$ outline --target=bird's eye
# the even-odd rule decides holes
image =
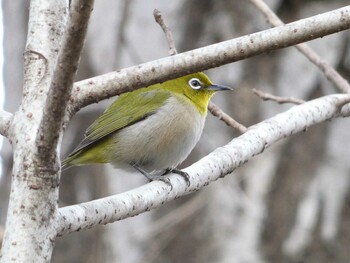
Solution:
[[[190,79],[188,83],[189,83],[189,84],[193,89],[197,89],[196,90],[201,88],[202,86],[201,82],[196,78],[191,78],[193,79]]]

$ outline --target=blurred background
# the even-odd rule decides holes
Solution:
[[[350,120],[338,119],[317,126],[272,146],[262,154],[224,178],[195,193],[150,212],[118,222],[58,238],[52,262],[126,262],[130,263],[163,262],[234,262],[240,263],[271,262],[350,262],[350,198],[349,194],[350,170],[349,154],[350,144],[349,134]],[[96,0],[77,80],[91,77],[118,69],[168,56],[168,48],[163,32],[153,19],[153,9],[159,8],[172,31],[179,52],[189,50],[269,28],[260,12],[246,0],[183,0],[171,1],[149,0]],[[222,109],[246,126],[252,125],[287,109],[293,105],[279,105],[273,102],[264,102],[251,93],[253,88],[281,96],[293,96],[306,100],[337,92],[315,66],[293,48],[287,48],[207,71],[213,82],[238,88],[233,93],[217,94],[214,100]],[[132,189],[146,183],[144,177],[138,174],[128,174],[105,165],[73,168],[62,174],[60,192],[60,206],[68,205],[87,201]],[[15,113],[21,100],[23,57],[27,28],[29,1],[3,0],[5,109]],[[270,0],[267,3],[286,23],[347,5],[349,0]],[[350,37],[349,30],[308,43],[348,80],[350,75]],[[209,115],[200,143],[181,167],[186,167],[239,135],[237,131],[227,127],[224,123]],[[82,138],[85,129],[112,101],[108,100],[83,109],[73,118],[63,139],[62,158],[70,152]],[[9,142],[5,140],[1,151],[3,172],[0,178],[0,231],[5,222],[10,186],[12,163],[12,154]]]

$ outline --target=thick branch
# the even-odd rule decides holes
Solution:
[[[79,82],[74,85],[69,108],[69,113],[73,114],[81,108],[92,103],[129,91],[146,86],[191,73],[205,70],[240,60],[269,51],[286,47],[344,30],[350,28],[350,6],[345,7],[285,25],[209,46],[150,62],[106,74]]]
[[[333,118],[339,116],[340,108],[346,103],[350,101],[350,95],[330,95],[293,107],[288,110],[249,128],[246,133],[235,139],[225,146],[219,148],[185,170],[189,174],[191,183],[189,187],[181,176],[175,175],[171,175],[169,178],[173,187],[171,191],[169,186],[163,182],[159,181],[155,181],[130,191],[124,193],[77,205],[70,206],[59,209],[58,236],[75,231],[92,227],[99,224],[105,224],[133,216],[158,207],[179,197],[196,191],[216,180],[230,173],[256,155],[260,154],[268,147],[274,143],[282,139],[304,130],[313,125]]]
[[[37,137],[38,151],[44,167],[48,167],[48,163],[54,163],[56,156],[55,152],[67,103],[70,95],[77,69],[86,34],[90,14],[93,8],[93,0],[86,1],[84,0],[76,0],[71,3],[69,20],[68,21],[66,30],[51,83],[44,110],[43,118],[40,124],[39,131]]]
[[[9,136],[8,131],[10,127],[13,115],[10,113],[6,111],[2,110],[0,110],[0,134],[6,137],[8,137]]]
[[[303,54],[315,65],[321,70],[329,81],[341,92],[350,93],[350,86],[348,82],[326,61],[322,59],[319,55],[306,44],[299,44],[294,46]],[[269,23],[273,26],[279,26],[284,25],[283,21],[275,14],[263,0],[250,0],[250,2],[256,6],[264,15]]]

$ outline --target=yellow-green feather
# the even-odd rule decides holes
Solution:
[[[112,141],[110,137],[106,137],[99,141],[94,144],[93,147],[89,147],[89,146],[82,149],[73,153],[67,158],[62,162],[62,167],[65,168],[72,165],[79,165],[95,163],[108,163],[109,160],[107,155],[105,154],[112,150],[111,145],[112,147]]]
[[[162,89],[168,90],[177,94],[179,99],[185,103],[189,103],[185,99],[185,97],[189,99],[190,102],[194,104],[197,109],[202,115],[206,115],[207,111],[207,108],[210,98],[214,95],[215,91],[209,90],[205,88],[197,90],[190,88],[188,82],[193,78],[197,78],[207,87],[213,84],[205,74],[200,72],[201,73],[196,73],[184,76],[183,77],[168,81],[161,84],[156,84],[162,86]]]
[[[90,126],[85,133],[85,137],[75,150],[62,162],[62,167],[65,168],[72,165],[75,165],[91,163],[104,163],[108,162],[107,153],[112,144],[108,135],[118,131],[119,130],[145,118],[150,115],[155,113],[158,108],[162,106],[171,95],[168,91],[159,90],[159,91],[150,90],[150,91],[144,88],[133,92],[123,94],[97,119]]]

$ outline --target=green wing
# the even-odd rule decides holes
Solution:
[[[163,105],[170,96],[170,92],[157,89],[155,90],[149,90],[144,88],[137,91],[123,94],[113,103],[108,107],[104,113],[89,126],[85,133],[85,137],[78,146],[69,156],[72,156],[86,147],[119,130],[125,127],[133,124],[144,119],[153,114]]]

